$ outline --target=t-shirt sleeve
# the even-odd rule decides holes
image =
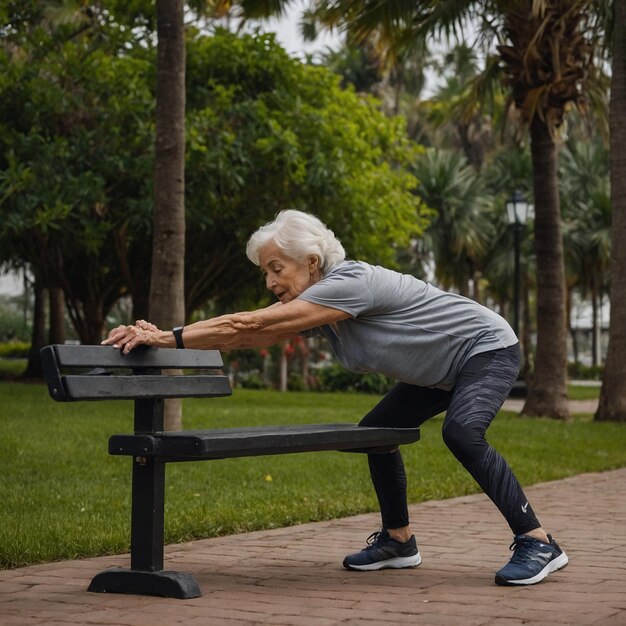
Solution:
[[[349,270],[335,270],[313,285],[305,290],[298,298],[314,303],[343,311],[355,317],[369,310],[373,304],[373,297],[365,278],[356,272]]]

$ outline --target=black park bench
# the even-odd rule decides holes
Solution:
[[[399,445],[419,440],[419,429],[404,429],[359,427],[355,424],[320,424],[180,431],[164,431],[163,412],[165,398],[218,397],[232,394],[228,378],[221,373],[222,359],[219,352],[211,350],[137,348],[127,355],[110,346],[88,346],[50,345],[41,350],[42,365],[51,398],[58,401],[134,399],[134,433],[113,435],[109,441],[109,454],[132,456],[131,569],[113,568],[95,575],[88,591],[138,594],[180,598],[199,597],[201,593],[198,584],[190,574],[163,570],[165,464],[169,462],[197,461],[249,456],[332,450],[386,453]],[[161,375],[162,369],[205,370],[195,375]]]

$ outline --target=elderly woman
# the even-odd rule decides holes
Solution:
[[[363,426],[416,427],[444,410],[443,439],[450,450],[496,505],[514,533],[513,557],[495,576],[497,585],[531,585],[568,564],[567,555],[541,526],[509,465],[485,439],[485,431],[500,409],[519,373],[520,355],[517,337],[503,318],[472,300],[438,289],[414,277],[362,262],[345,260],[345,251],[335,235],[315,216],[292,210],[283,212],[252,235],[247,246],[248,258],[262,269],[267,287],[280,301],[264,309],[225,315],[165,332],[140,319],[134,326],[121,326],[111,331],[103,343],[122,348],[126,354],[138,345],[227,350],[267,346],[302,334],[324,336],[340,362],[352,371],[376,371],[398,381],[391,391],[360,421]],[[343,565],[351,570],[416,567],[422,560],[409,524],[405,470],[399,450],[390,453],[368,455],[369,469],[381,509],[382,529],[372,534],[363,550],[345,557]]]

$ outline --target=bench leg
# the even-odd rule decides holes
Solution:
[[[132,484],[131,557],[131,569],[115,568],[104,571],[95,576],[87,591],[106,593],[119,593],[160,596],[183,599],[202,596],[196,580],[189,574],[172,571],[163,571],[165,463],[153,457],[136,457],[133,461]]]
[[[164,537],[165,463],[161,460],[150,457],[137,456],[133,459],[132,480],[131,545],[131,565],[130,570],[115,568],[101,572],[93,578],[87,590],[95,592],[121,593],[179,598],[192,598],[202,596],[198,584],[190,574],[168,571],[163,571]],[[136,433],[157,432],[163,430],[163,400],[159,399],[142,400],[135,400],[134,428]]]
[[[153,457],[135,457],[133,461],[132,478],[131,546],[131,570],[147,571],[152,572],[162,570],[163,566],[165,470],[165,463]]]
[[[112,568],[96,575],[88,586],[88,591],[103,593],[120,593],[142,595],[149,595],[181,599],[194,598],[202,595],[196,580],[190,574],[171,571],[163,571],[151,572],[125,569],[121,568]]]

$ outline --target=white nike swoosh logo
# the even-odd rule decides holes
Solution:
[[[522,511],[525,513],[527,512],[528,505],[529,503],[527,502],[526,504],[521,506]]]
[[[529,557],[529,559],[537,562],[541,564],[545,563],[544,559],[548,559],[549,560],[553,555],[550,553],[543,552],[539,552]]]

